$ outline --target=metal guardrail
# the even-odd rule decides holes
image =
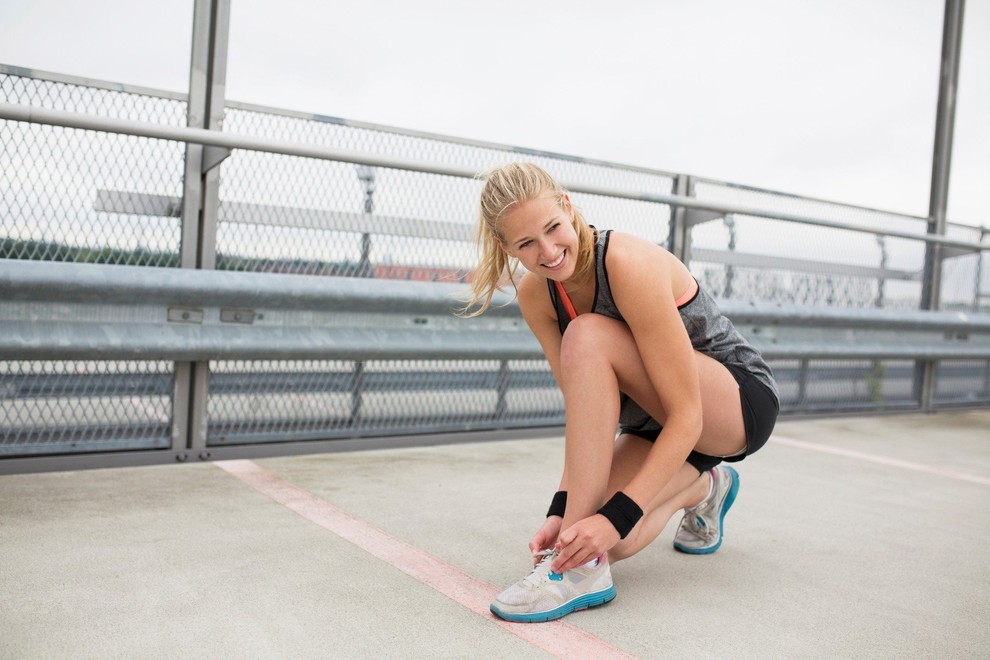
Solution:
[[[22,318],[6,318],[0,342],[0,360],[68,360],[117,359],[182,361],[284,359],[376,360],[423,359],[534,359],[543,355],[519,317],[502,306],[484,320],[465,320],[453,316],[466,289],[443,284],[347,278],[319,278],[289,275],[274,277],[265,274],[0,260],[0,286],[6,302],[34,304]],[[91,314],[76,311],[89,305],[108,317],[130,320],[93,323]],[[335,316],[314,325],[312,311]]]
[[[541,359],[543,354],[508,296],[498,296],[489,314],[477,319],[459,319],[453,314],[467,296],[467,287],[451,284],[229,272],[0,260],[0,287],[7,307],[16,302],[22,318],[5,318],[0,344],[0,359],[34,359],[249,360],[262,359]],[[990,359],[990,314],[825,308],[722,301],[721,308],[768,359]],[[93,323],[91,314],[74,311],[90,305],[103,309],[108,317],[128,320]],[[334,314],[333,322],[314,326],[307,313],[315,311]]]
[[[556,385],[514,301],[501,295],[489,315],[468,320],[453,316],[467,288],[453,284],[81,264],[0,260],[1,362],[68,365],[89,361],[120,366],[100,374],[61,371],[40,378],[29,373],[8,375],[0,381],[0,408],[15,410],[71,395],[125,402],[90,423],[68,411],[55,412],[55,424],[72,435],[23,431],[15,444],[0,444],[0,456],[21,456],[21,463],[51,453],[162,449],[181,460],[193,454],[208,459],[233,446],[318,442],[367,434],[443,430],[449,424],[478,429],[532,427],[562,424]],[[908,410],[918,406],[912,394],[918,360],[943,362],[942,379],[975,384],[990,399],[990,315],[959,312],[902,312],[796,307],[723,300],[722,309],[773,364],[785,397],[782,407],[807,411],[834,410],[827,389],[866,387],[870,409]],[[211,363],[210,400],[227,402],[231,409],[208,416],[211,429],[199,446],[187,447],[173,435],[183,419],[145,421],[147,406],[170,398],[172,383],[153,367],[135,372],[126,366],[174,362],[179,366],[195,361]],[[375,397],[413,397],[406,418],[376,409]],[[272,379],[264,364],[273,360],[302,365],[317,361],[288,379]],[[465,391],[479,393],[467,412],[449,412],[439,426],[437,415]],[[293,409],[264,412],[268,400],[297,401]],[[260,414],[270,430],[244,422]],[[809,367],[815,361],[838,365],[824,370]],[[305,417],[315,405],[320,421]]]

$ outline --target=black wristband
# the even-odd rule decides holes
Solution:
[[[557,516],[563,517],[565,514],[567,495],[567,491],[558,491],[554,495],[550,506],[547,513],[547,517],[556,515]]]
[[[624,539],[643,516],[643,511],[639,505],[621,491],[615,493],[597,512],[605,517],[613,525],[620,535],[620,539]]]

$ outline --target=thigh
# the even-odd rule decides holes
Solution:
[[[695,351],[701,394],[703,422],[702,433],[695,447],[696,451],[714,456],[727,456],[741,451],[746,447],[745,433],[739,387],[734,377],[726,367],[711,357]],[[619,383],[620,390],[625,393],[662,425],[666,422],[667,413],[648,375],[637,345],[627,325],[602,316],[609,340],[598,343],[599,349],[608,353]]]

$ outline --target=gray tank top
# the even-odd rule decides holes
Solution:
[[[722,314],[713,298],[699,286],[698,291],[692,299],[680,305],[678,309],[694,349],[713,358],[723,364],[736,367],[748,373],[766,386],[779,399],[779,393],[770,368],[758,351],[736,330],[730,320]],[[612,297],[606,267],[606,258],[611,230],[597,231],[595,255],[596,287],[591,312],[625,322]],[[559,328],[562,334],[570,321],[569,315],[552,282],[548,280],[550,296],[557,315]],[[633,417],[642,416],[636,411],[630,409],[624,396],[620,423],[624,425],[634,423]]]

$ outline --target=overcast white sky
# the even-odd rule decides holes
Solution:
[[[602,0],[459,0],[232,0],[227,98],[274,106],[687,173],[913,214],[927,216],[941,43],[944,0],[635,0],[607,3]],[[0,20],[0,63],[179,91],[187,90],[193,0],[4,0]],[[990,0],[967,1],[949,205],[950,219],[990,227]]]

